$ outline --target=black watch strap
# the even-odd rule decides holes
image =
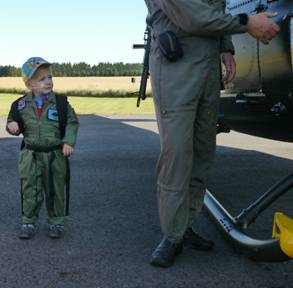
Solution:
[[[238,15],[239,19],[239,23],[242,25],[247,25],[248,23],[249,18],[247,14],[243,13],[239,14]]]

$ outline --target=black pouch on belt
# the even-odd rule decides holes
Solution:
[[[183,51],[180,43],[177,37],[174,32],[170,31],[167,31],[162,33],[158,36],[159,40],[159,46],[162,53],[167,60],[171,62],[174,62],[183,57]]]

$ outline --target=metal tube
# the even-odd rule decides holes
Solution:
[[[248,225],[254,221],[259,215],[264,210],[281,196],[290,190],[293,186],[293,174],[291,174],[278,183],[273,186],[265,193],[255,201],[247,208],[243,210],[242,211],[239,215],[235,217],[235,224],[239,227],[246,229]]]
[[[284,254],[280,247],[279,239],[260,240],[252,238],[239,229],[235,223],[235,220],[215,198],[209,191],[206,191],[204,203],[208,211],[220,227],[225,233],[229,240],[231,240],[237,250],[239,250],[246,255],[255,260],[260,261],[277,262],[290,260],[291,258]]]

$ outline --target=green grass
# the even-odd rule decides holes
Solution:
[[[131,97],[127,98],[126,97],[120,98],[112,98],[108,97],[106,98],[82,97],[78,97],[69,97],[69,101],[74,108],[77,114],[91,114],[108,116],[111,115],[154,115],[154,110],[152,98],[148,97],[146,100],[142,101],[139,108],[136,107],[136,98]],[[0,116],[7,116],[11,103],[16,99],[22,95],[16,94],[0,94]]]
[[[112,90],[110,89],[105,91],[101,90],[82,90],[76,89],[74,90],[66,89],[66,91],[62,90],[54,90],[56,93],[73,96],[78,97],[87,97],[116,98],[127,98],[136,97],[135,93],[130,91],[118,90]],[[3,94],[17,94],[22,95],[26,93],[27,93],[27,89],[23,88],[6,88],[0,87],[0,95]],[[147,92],[147,96],[149,97],[151,93]]]

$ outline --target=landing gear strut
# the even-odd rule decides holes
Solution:
[[[204,203],[208,211],[226,235],[238,249],[252,259],[259,261],[273,261],[273,262],[290,260],[293,256],[293,220],[287,217],[283,217],[280,213],[274,216],[276,219],[273,236],[274,238],[266,240],[260,240],[252,238],[245,233],[246,228],[271,204],[281,196],[290,190],[293,186],[293,173],[272,187],[265,193],[235,217],[232,217],[208,190],[205,197]]]

